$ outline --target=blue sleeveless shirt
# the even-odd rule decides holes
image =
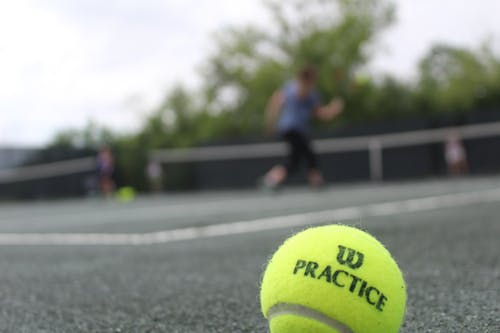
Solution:
[[[298,83],[294,81],[288,83],[283,87],[282,91],[284,98],[284,102],[277,125],[279,133],[282,134],[289,131],[297,131],[303,134],[308,135],[310,131],[310,124],[313,112],[316,108],[320,106],[320,101],[318,95],[314,90],[304,97],[298,97]]]

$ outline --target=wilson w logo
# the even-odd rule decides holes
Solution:
[[[360,268],[363,264],[364,256],[362,253],[356,251],[356,250],[339,245],[339,252],[337,256],[337,261],[342,265],[348,266],[352,269],[356,269]]]

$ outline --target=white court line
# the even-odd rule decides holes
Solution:
[[[134,246],[160,244],[180,241],[200,239],[232,235],[254,233],[269,230],[329,223],[340,223],[344,221],[369,217],[394,215],[403,213],[429,211],[437,209],[462,206],[474,204],[500,201],[500,188],[491,190],[434,196],[421,198],[342,208],[284,216],[265,218],[205,226],[184,228],[147,233],[123,234],[102,233],[98,234],[50,233],[0,233],[0,245],[56,245],[79,246],[104,245],[130,245]]]
[[[44,212],[36,212],[32,214],[28,211],[23,213],[24,216],[18,215],[2,217],[2,224],[6,225],[48,228],[67,227],[82,227],[101,226],[134,222],[147,218],[148,220],[157,219],[167,216],[171,218],[184,218],[188,209],[190,218],[199,218],[222,213],[226,214],[242,212],[244,210],[250,212],[248,207],[259,206],[261,210],[276,208],[277,204],[282,205],[284,201],[297,200],[303,199],[302,193],[295,194],[287,194],[286,199],[279,197],[274,198],[274,203],[265,197],[238,198],[225,199],[222,207],[220,201],[196,201],[191,203],[157,204],[153,206],[127,206],[119,205],[109,206],[103,205],[100,207],[94,206],[92,211],[84,210],[77,212],[73,211],[58,212],[56,208],[52,208]],[[118,213],[121,215],[119,219],[116,218]]]

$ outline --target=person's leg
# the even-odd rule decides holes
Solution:
[[[276,165],[265,175],[264,180],[266,184],[267,185],[272,187],[277,186],[284,182],[286,180],[287,176],[287,171],[285,167],[281,165]]]
[[[322,174],[320,169],[309,169],[308,174],[308,180],[310,185],[314,187],[320,187],[325,184],[324,178]]]
[[[285,163],[274,167],[264,176],[264,181],[267,186],[274,187],[278,186],[284,182],[288,176],[296,170],[299,163],[300,157],[300,143],[294,131],[284,133],[283,138],[287,144],[288,148],[288,154]]]
[[[307,175],[309,184],[314,187],[318,187],[324,184],[324,179],[322,174],[319,168],[318,159],[316,155],[311,146],[310,141],[305,135],[301,135],[300,142],[300,153],[304,156],[306,160],[308,173]]]
[[[101,191],[102,195],[106,198],[110,198],[111,197],[112,189],[112,184],[109,178],[105,176],[102,176],[101,179],[100,183],[101,187]]]

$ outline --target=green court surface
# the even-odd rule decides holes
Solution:
[[[143,197],[129,204],[91,200],[0,204],[0,332],[200,332],[267,332],[267,324],[259,309],[259,280],[267,259],[285,238],[309,225],[336,223],[356,225],[372,233],[385,244],[401,266],[408,284],[408,308],[402,332],[459,332],[498,333],[500,327],[500,177],[455,180],[435,180],[377,185],[367,184],[333,186],[320,191],[286,188],[275,195],[252,191],[185,194]]]

